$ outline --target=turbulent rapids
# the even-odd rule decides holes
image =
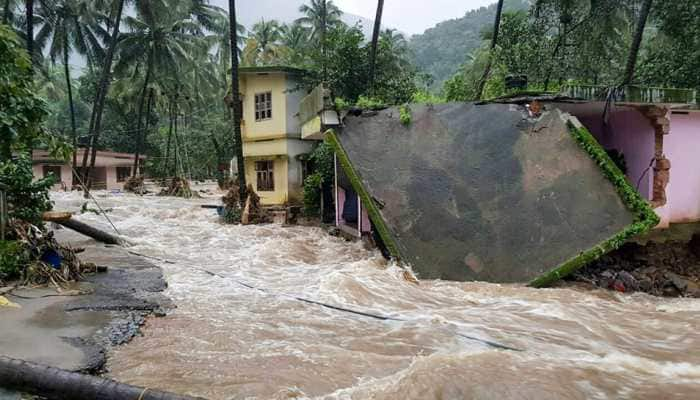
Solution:
[[[263,399],[311,398],[363,399],[520,399],[693,398],[700,390],[700,300],[657,298],[645,295],[569,289],[535,289],[510,285],[422,281],[419,286],[405,280],[401,269],[385,261],[379,253],[329,235],[321,228],[220,225],[214,212],[199,207],[213,199],[196,200],[100,193],[98,199],[103,207],[113,209],[109,216],[124,236],[134,242],[133,251],[174,263],[153,261],[162,267],[170,285],[166,293],[178,306],[165,317],[148,320],[141,336],[111,353],[109,376],[131,384],[218,399],[258,398]],[[77,211],[84,201],[79,193],[53,193],[56,209]],[[294,300],[295,296],[358,311],[400,319],[380,320]],[[102,216],[86,213],[77,218],[110,230]],[[482,341],[500,343],[523,351],[500,350]],[[240,283],[266,290],[254,290]]]

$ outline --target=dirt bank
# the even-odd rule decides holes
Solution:
[[[52,288],[26,288],[13,291],[6,296],[21,308],[3,308],[0,313],[3,322],[0,326],[0,354],[70,370],[97,374],[102,370],[106,360],[106,353],[109,347],[126,343],[137,334],[146,317],[153,313],[161,316],[172,304],[162,293],[167,286],[160,269],[145,260],[131,255],[121,248],[101,246],[69,232],[59,231],[57,235],[60,243],[73,243],[87,249],[80,257],[84,261],[107,267],[109,272],[86,276],[86,280],[60,293]]]

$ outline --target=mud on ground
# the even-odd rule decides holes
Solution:
[[[0,326],[0,354],[16,358],[80,372],[99,373],[103,369],[109,347],[126,343],[137,334],[146,317],[151,314],[162,315],[173,305],[162,293],[167,285],[160,268],[141,258],[131,255],[122,248],[102,246],[71,233],[60,231],[57,236],[62,243],[71,242],[87,249],[80,256],[81,260],[108,267],[108,272],[85,276],[86,280],[60,293],[52,288],[17,289],[6,296],[22,308],[5,308],[0,311],[3,322]]]

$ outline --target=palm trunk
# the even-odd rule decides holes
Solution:
[[[136,177],[138,173],[139,160],[141,148],[143,141],[144,132],[142,131],[143,125],[142,123],[144,108],[146,104],[146,98],[152,72],[154,59],[153,50],[150,51],[148,58],[148,63],[144,82],[141,93],[141,97],[137,117],[137,129],[138,141],[135,153],[134,152],[135,159],[134,164],[134,168],[132,172],[132,176]]]
[[[243,146],[241,128],[241,115],[239,92],[238,61],[236,49],[237,40],[235,0],[229,0],[230,35],[232,68],[231,73],[232,80],[231,85],[232,91],[233,113],[235,155],[237,159],[237,164],[239,187],[239,195],[241,207],[244,207],[247,195],[245,170],[243,154]]]
[[[486,83],[492,67],[493,57],[493,52],[497,45],[500,27],[501,18],[504,0],[499,0],[497,7],[496,16],[494,24],[494,30],[486,67],[482,76],[479,82],[478,87],[476,93],[475,100],[481,100]]]
[[[89,133],[90,139],[89,147],[85,151],[82,165],[84,173],[84,182],[86,182],[86,193],[91,187],[91,181],[89,178],[90,170],[95,166],[96,155],[100,132],[102,115],[104,109],[105,101],[109,88],[111,73],[111,68],[119,37],[119,30],[124,4],[124,0],[117,0],[119,1],[109,48],[104,62],[102,74],[96,100],[93,106],[93,110],[91,118],[91,124]],[[87,165],[88,149],[91,154],[89,168]]]
[[[194,400],[199,398],[164,392],[154,389],[133,386],[99,377],[72,372],[51,367],[0,356],[0,381],[5,388],[38,395],[44,398],[69,400],[84,399],[101,399],[105,400],[122,399],[163,400]]]
[[[68,96],[69,108],[71,123],[72,142],[77,144],[77,136],[75,111],[70,74],[69,61],[69,51],[67,33],[64,29],[63,52],[63,56],[64,71],[66,80]],[[73,168],[77,168],[77,150],[74,146],[73,153]]]
[[[172,99],[170,99],[168,113],[169,111],[169,128],[168,132],[166,150],[164,162],[162,172],[164,179],[168,174],[169,169],[168,169],[170,157],[171,144],[173,129],[173,108]]]
[[[649,14],[653,4],[653,0],[645,0],[642,6],[631,48],[630,49],[628,60],[622,82],[622,86],[628,85],[632,82],[634,75],[637,60]]]
[[[374,87],[375,71],[377,52],[378,42],[380,33],[382,16],[384,3],[384,0],[378,0],[378,3],[376,15],[374,23],[374,28],[371,47],[370,66],[370,90],[373,95],[374,93]]]
[[[174,108],[174,121],[173,136],[174,144],[173,142],[174,148],[174,168],[172,176],[178,176],[178,170],[180,150],[178,140],[178,129],[179,109],[179,105],[177,99]]]
[[[25,0],[26,10],[26,43],[27,49],[31,62],[31,67],[34,68],[34,34],[33,30],[34,26],[33,21],[34,17],[33,10],[34,12],[33,0]]]
[[[327,74],[326,51],[326,33],[327,15],[326,0],[322,0],[322,12],[321,19],[322,17],[321,26],[321,42],[322,64],[322,72],[323,78],[324,83],[327,79]]]

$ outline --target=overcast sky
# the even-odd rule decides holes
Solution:
[[[467,11],[497,2],[493,0],[385,0],[383,16],[383,24],[397,29],[404,33],[413,34],[421,33],[441,21],[462,17]],[[346,12],[359,15],[373,20],[376,14],[377,0],[333,0],[336,5]]]

